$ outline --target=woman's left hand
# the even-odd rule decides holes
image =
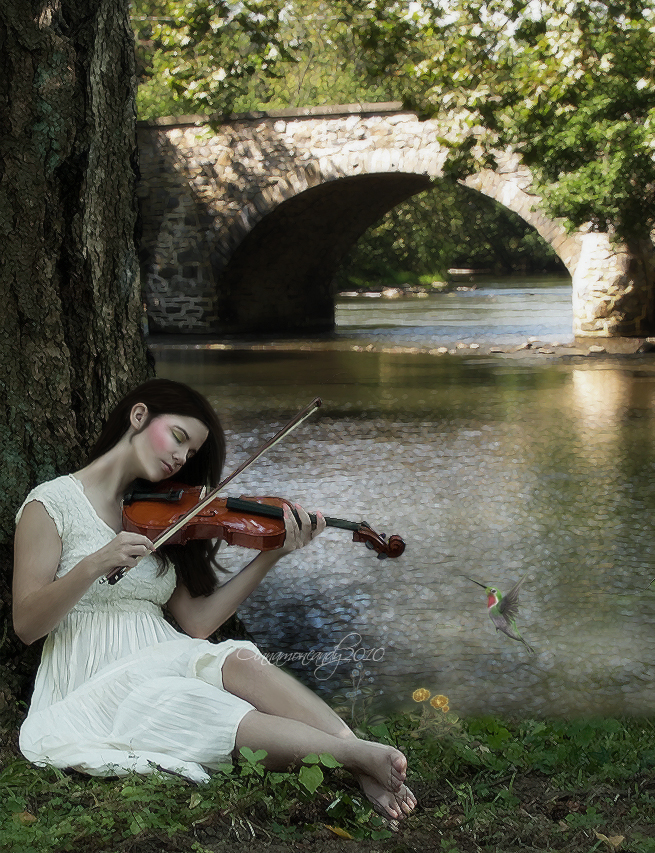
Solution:
[[[319,512],[312,514],[316,518],[314,525],[307,511],[298,504],[290,504],[286,503],[284,508],[286,535],[284,543],[276,553],[281,556],[303,547],[309,543],[325,529],[326,525],[324,516]],[[294,516],[291,505],[295,511],[300,521],[299,524]]]

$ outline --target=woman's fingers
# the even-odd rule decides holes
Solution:
[[[300,504],[286,504],[284,508],[285,516],[286,538],[281,550],[287,553],[305,546],[324,530],[326,525],[323,515],[319,512],[310,515]]]
[[[104,569],[109,570],[120,567],[133,567],[145,556],[154,550],[153,543],[146,537],[139,534],[124,531],[119,534],[105,546],[97,552]]]
[[[321,512],[318,511],[314,513],[315,521],[313,528],[312,538],[320,534],[326,527],[326,523],[325,518]]]
[[[148,538],[139,534],[132,534],[124,532],[117,535],[116,539],[122,541],[117,542],[119,553],[127,559],[131,559],[135,562],[153,550],[153,544]]]

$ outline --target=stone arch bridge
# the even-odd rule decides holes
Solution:
[[[333,277],[343,257],[364,231],[396,205],[431,186],[442,177],[449,143],[463,136],[457,119],[422,121],[396,103],[283,110],[239,116],[213,130],[197,115],[139,123],[142,287],[152,332],[207,334],[236,333],[318,333],[334,328]],[[551,244],[573,278],[574,333],[578,336],[649,335],[654,329],[652,244],[642,253],[612,244],[606,235],[584,229],[571,234],[541,211],[539,196],[531,192],[531,175],[511,152],[498,155],[498,169],[471,175],[464,183],[518,213]]]

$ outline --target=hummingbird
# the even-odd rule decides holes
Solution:
[[[495,587],[485,585],[465,576],[469,580],[485,589],[489,617],[497,630],[502,632],[512,639],[522,642],[530,654],[535,654],[534,650],[521,636],[516,625],[515,618],[518,612],[518,603],[519,591],[527,576],[516,583],[506,595],[502,595]]]

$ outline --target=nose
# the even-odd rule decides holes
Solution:
[[[180,468],[187,462],[189,458],[189,452],[184,453],[180,450],[175,450],[173,453],[173,460],[177,467]]]

